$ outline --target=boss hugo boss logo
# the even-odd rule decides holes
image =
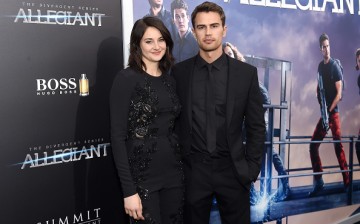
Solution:
[[[50,79],[36,79],[36,87],[37,95],[45,95],[66,94],[72,94],[77,92],[77,86],[76,79],[74,78],[62,78],[58,79],[52,78]]]
[[[81,74],[81,75],[78,82],[76,78],[60,78],[40,79],[36,79],[36,94],[39,96],[64,95],[69,95],[78,94],[78,92],[80,96],[88,96],[89,94],[89,81],[86,75],[87,74]]]

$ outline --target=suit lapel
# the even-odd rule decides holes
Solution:
[[[233,62],[235,61],[231,60],[227,55],[228,63],[228,75],[227,88],[227,92],[226,115],[226,119],[227,129],[230,126],[234,108],[234,92],[233,90],[239,86],[236,79],[236,76],[239,71],[236,71],[235,65]]]
[[[194,68],[196,61],[196,57],[194,57],[193,60],[190,61],[189,65],[188,74],[190,74],[186,77],[188,77],[187,84],[188,88],[187,95],[187,115],[190,129],[192,126],[192,94],[193,78]]]

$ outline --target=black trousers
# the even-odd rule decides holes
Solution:
[[[130,217],[130,224],[183,224],[183,217],[184,195],[184,189],[182,186],[180,187],[164,188],[158,191],[153,192],[149,193],[147,198],[142,199],[143,213],[145,220],[135,220]]]
[[[185,190],[185,224],[209,224],[209,219],[213,196],[216,197],[221,218],[222,224],[246,224],[250,223],[250,213],[249,190],[239,182],[237,175],[230,157],[228,158],[215,159],[201,154],[190,155],[185,162],[185,181],[186,185]]]

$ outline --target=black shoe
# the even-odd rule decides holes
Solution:
[[[317,196],[320,192],[324,190],[324,183],[322,179],[320,179],[315,185],[312,191],[310,192],[309,192],[308,196],[311,197]]]

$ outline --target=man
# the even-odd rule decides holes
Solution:
[[[324,59],[319,63],[318,70],[319,80],[323,82],[324,95],[327,108],[329,128],[331,129],[332,135],[334,140],[341,140],[341,133],[339,111],[338,104],[341,99],[342,84],[340,67],[330,55],[330,44],[328,34],[322,34],[319,39],[320,49]],[[323,172],[321,161],[319,154],[319,149],[320,143],[310,143],[310,154],[312,166],[314,172]],[[341,170],[348,170],[346,159],[342,143],[334,143],[336,154]],[[320,118],[314,131],[311,141],[322,141],[327,133],[326,127],[324,127],[322,118]],[[324,182],[321,174],[319,174],[314,176],[314,188],[309,194],[310,197],[315,196],[324,189]],[[344,172],[342,173],[345,191],[349,184],[349,172]],[[318,86],[317,93],[319,102],[321,102],[320,91]],[[320,103],[321,108],[324,107]]]
[[[205,2],[195,8],[191,16],[193,30],[200,49],[199,54],[174,66],[172,73],[177,82],[177,91],[183,108],[178,122],[176,126],[184,154],[186,190],[185,224],[208,224],[210,211],[213,197],[216,197],[222,222],[224,224],[250,223],[250,214],[249,191],[251,183],[256,180],[260,170],[262,154],[265,137],[265,128],[261,95],[259,88],[256,68],[225,55],[222,49],[222,40],[226,36],[225,15],[223,9],[215,3]],[[247,133],[246,151],[242,141],[242,126],[244,119]]]
[[[175,25],[177,31],[174,35],[173,39],[174,43],[174,47],[172,52],[176,63],[180,62],[194,56],[199,52],[199,48],[195,39],[189,26],[189,20],[190,20],[188,12],[188,5],[182,0],[174,0],[171,4],[171,10],[173,21]]]
[[[174,28],[171,16],[171,14],[168,10],[167,11],[163,5],[163,0],[148,0],[150,6],[149,13],[144,16],[154,16],[159,18],[164,24],[169,31],[172,37],[174,36],[175,32],[175,28]]]

